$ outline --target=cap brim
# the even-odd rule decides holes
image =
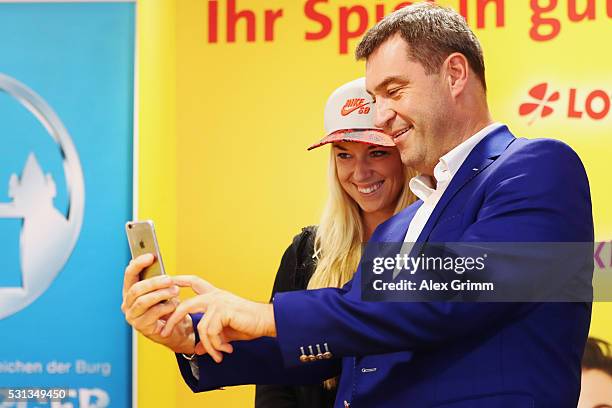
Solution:
[[[317,143],[310,146],[307,150],[311,150],[326,144],[334,142],[356,142],[387,147],[394,147],[395,145],[392,138],[380,130],[372,129],[356,129],[354,130],[343,130],[337,131],[323,138]]]

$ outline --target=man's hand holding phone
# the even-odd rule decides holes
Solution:
[[[174,312],[179,303],[178,299],[179,289],[168,275],[156,276],[148,279],[140,280],[141,272],[155,262],[155,256],[151,254],[145,254],[137,257],[130,262],[125,271],[123,289],[123,300],[121,308],[125,315],[127,322],[138,331],[150,339],[171,349],[175,352],[189,354],[195,353],[195,336],[193,329],[191,317],[187,315],[175,326],[169,336],[163,338],[160,334],[170,314]]]

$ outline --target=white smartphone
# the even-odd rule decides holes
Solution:
[[[149,220],[145,221],[130,221],[126,223],[126,232],[132,256],[132,259],[144,254],[150,253],[154,255],[155,259],[154,263],[143,270],[140,274],[140,280],[145,279],[166,274],[165,273],[162,258],[158,243],[156,237],[153,221]]]

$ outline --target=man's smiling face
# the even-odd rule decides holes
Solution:
[[[448,123],[452,99],[441,73],[427,74],[423,65],[408,58],[409,45],[398,33],[383,43],[368,57],[366,65],[366,89],[375,98],[376,117],[375,124],[393,137],[400,152],[403,163],[422,173],[430,175],[439,159],[445,152],[442,142],[449,132]]]

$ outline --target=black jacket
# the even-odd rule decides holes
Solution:
[[[294,238],[292,244],[288,247],[283,256],[273,285],[272,298],[277,292],[282,292],[306,289],[316,265],[313,256],[316,227],[312,226],[302,229],[301,233]],[[255,408],[322,408],[333,407],[336,391],[325,390],[322,384],[297,386],[273,385],[260,385],[256,386]]]

